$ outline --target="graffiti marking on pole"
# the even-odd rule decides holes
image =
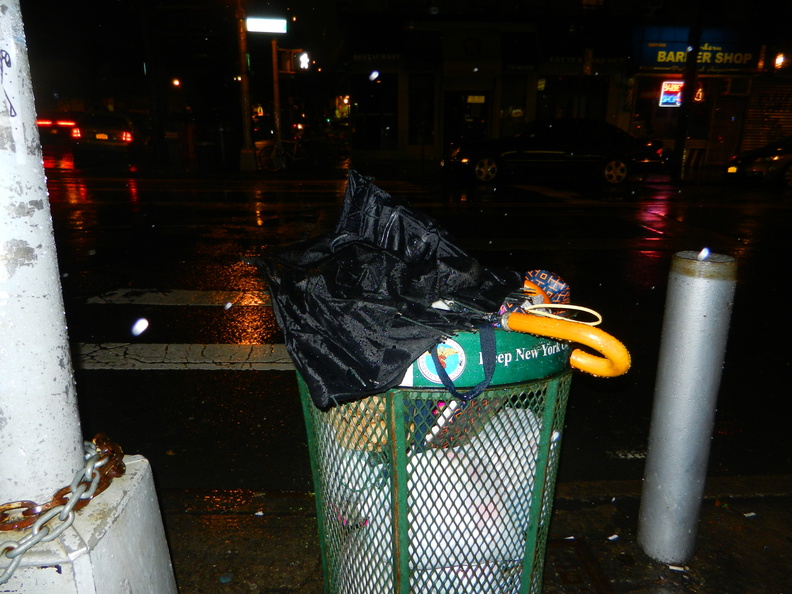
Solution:
[[[5,81],[6,69],[12,67],[12,61],[8,52],[4,49],[0,49],[0,86],[2,86],[8,107],[10,117],[16,117],[17,113],[5,87]]]

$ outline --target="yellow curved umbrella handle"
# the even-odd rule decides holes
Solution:
[[[517,331],[550,338],[575,342],[591,348],[601,353],[602,357],[588,353],[580,349],[573,350],[570,357],[570,363],[572,367],[600,377],[616,377],[627,372],[631,364],[630,355],[625,346],[614,337],[599,329],[584,323],[516,312],[503,314],[501,321],[503,327],[508,330]]]

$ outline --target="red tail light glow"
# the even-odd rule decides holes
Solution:
[[[123,131],[121,134],[121,138],[122,142],[124,142],[131,143],[133,140],[133,136],[131,132],[129,131]]]
[[[41,119],[37,119],[36,122],[38,126],[45,127],[50,127],[54,125],[62,127],[74,127],[76,124],[76,122],[72,120],[61,120]]]
[[[80,139],[82,136],[80,128],[76,126],[74,126],[71,131],[71,138],[76,139]]]

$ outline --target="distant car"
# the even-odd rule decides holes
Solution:
[[[748,181],[752,180],[778,183],[787,188],[792,188],[792,135],[768,144],[760,148],[748,151],[732,157],[727,165],[726,173],[729,178]]]
[[[130,118],[122,114],[109,113],[101,113],[85,114],[78,118],[71,132],[75,164],[83,162],[89,158],[105,155],[122,157],[129,161],[134,160],[138,157],[144,143],[140,130],[135,126]]]
[[[587,176],[614,185],[622,183],[634,174],[643,174],[661,170],[664,163],[663,143],[658,140],[640,139],[606,122],[583,119],[554,119],[530,123],[516,136],[459,145],[441,165],[452,174],[487,183],[493,183],[507,177]]]
[[[41,145],[62,144],[71,144],[72,131],[76,124],[76,114],[68,112],[51,112],[39,114],[36,121],[39,131]]]

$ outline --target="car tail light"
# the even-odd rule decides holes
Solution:
[[[38,126],[45,127],[57,126],[64,127],[72,127],[76,125],[76,122],[72,120],[61,120],[41,119],[37,119],[36,122]]]
[[[74,139],[80,139],[82,136],[80,128],[76,126],[74,126],[71,131],[71,138]]]
[[[131,143],[133,140],[133,136],[131,132],[129,131],[123,131],[121,134],[121,141],[124,142]]]

